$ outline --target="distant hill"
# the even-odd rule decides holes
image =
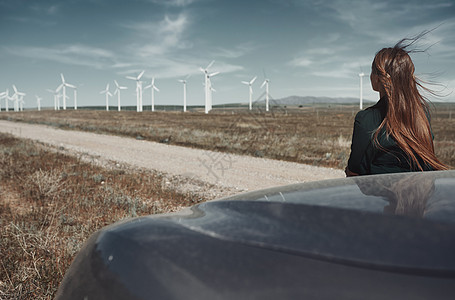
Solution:
[[[270,100],[271,104],[280,105],[288,105],[293,106],[313,104],[323,103],[344,104],[355,103],[359,103],[359,98],[345,97],[334,98],[328,97],[324,97],[302,96],[290,96],[283,98]],[[376,101],[366,99],[362,99],[366,103],[371,103]],[[256,101],[255,103],[265,103],[265,99],[260,101]]]

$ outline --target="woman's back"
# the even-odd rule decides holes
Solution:
[[[377,144],[373,142],[374,133],[379,126],[383,121],[386,113],[386,99],[381,98],[376,105],[359,112],[356,116],[356,121],[354,127],[355,132],[352,143],[351,154],[348,163],[348,168],[352,171],[360,175],[369,174],[377,174],[416,171],[420,170],[412,166],[405,152],[402,150],[394,139],[386,134],[384,127],[378,135]],[[433,168],[425,164],[418,155],[417,158],[424,171],[434,170]]]

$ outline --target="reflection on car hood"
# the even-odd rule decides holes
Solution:
[[[358,285],[366,278],[373,278],[382,284],[374,292],[390,299],[390,292],[399,289],[395,282],[411,280],[412,290],[406,293],[437,292],[440,299],[449,291],[454,292],[455,260],[455,171],[433,172],[369,176],[292,185],[253,192],[204,203],[175,214],[138,218],[110,226],[94,235],[75,260],[59,290],[60,299],[72,295],[111,296],[119,300],[123,297],[145,299],[152,294],[158,298],[181,299],[185,298],[202,299],[279,298],[295,299],[315,288],[320,290],[326,287],[326,280],[333,280],[332,287],[343,290],[352,283],[356,288],[344,297],[349,300],[354,293],[365,296],[362,291],[374,289],[374,284],[370,282],[363,287]],[[301,276],[315,276],[314,272],[324,274],[324,279],[311,281],[307,286],[300,281]],[[443,279],[439,281],[427,281],[427,277]],[[334,297],[329,293],[327,299]]]
[[[454,195],[455,185],[455,171],[405,173],[355,177],[298,184],[262,190],[226,198],[220,200],[243,200],[275,202],[322,206],[380,213],[413,216],[441,222],[455,222],[455,199]]]

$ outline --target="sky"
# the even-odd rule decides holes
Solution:
[[[260,87],[265,78],[270,79],[270,94],[275,100],[289,96],[359,97],[359,72],[370,73],[372,60],[376,52],[385,47],[390,47],[403,38],[414,36],[425,30],[433,30],[418,42],[417,48],[427,51],[412,54],[418,78],[440,84],[432,87],[443,96],[429,99],[433,101],[455,101],[455,0],[414,1],[392,0],[381,1],[373,0],[264,0],[260,1],[234,0],[39,0],[0,0],[0,92],[9,89],[11,94],[13,83],[24,94],[25,107],[36,107],[36,95],[42,97],[41,106],[53,106],[53,95],[45,89],[56,89],[61,82],[60,73],[64,74],[66,81],[78,87],[78,106],[105,105],[105,96],[100,93],[109,82],[111,94],[114,90],[114,79],[127,88],[121,95],[122,105],[136,105],[135,82],[125,77],[138,75],[144,69],[144,86],[154,78],[159,91],[155,93],[155,105],[183,105],[183,84],[177,80],[187,78],[187,105],[204,105],[204,76],[200,69],[215,60],[209,72],[221,72],[212,78],[213,92],[213,105],[248,101],[248,86],[241,83],[258,76],[253,85],[253,101],[265,99],[264,88]],[[371,88],[368,75],[363,82],[364,98],[377,101],[378,95]],[[151,103],[150,89],[144,91],[144,106]],[[73,105],[72,92],[68,90],[68,107]],[[111,105],[116,105],[117,97],[109,99]]]

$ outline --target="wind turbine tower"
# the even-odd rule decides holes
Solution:
[[[58,109],[57,105],[58,99],[58,88],[55,90],[49,89],[45,89],[49,92],[53,94],[54,98],[54,110],[57,110]]]
[[[114,95],[117,94],[118,96],[118,111],[121,111],[121,104],[120,95],[120,91],[123,90],[127,89],[127,87],[122,86],[121,87],[115,79],[114,82],[116,86],[116,90],[114,91]]]
[[[37,108],[39,112],[41,109],[41,102],[42,98],[37,95],[35,95],[36,96],[37,104]]]
[[[220,73],[219,72],[215,72],[208,75],[208,94],[209,98],[208,105],[209,111],[212,110],[213,101],[212,100],[212,92],[216,92],[216,91],[213,87],[213,86],[211,82],[211,77],[215,76]]]
[[[159,93],[159,89],[155,86],[155,79],[153,76],[151,84],[145,87],[144,89],[152,88],[151,89],[151,110],[152,112],[155,111],[154,105],[155,107],[154,95],[154,91],[158,91]]]
[[[8,101],[10,97],[9,96],[9,91],[7,88],[6,91],[1,93],[0,94],[0,100],[3,99],[5,99],[5,111],[8,111]],[[1,109],[1,105],[0,106],[0,111]],[[0,102],[1,103],[1,100]]]
[[[105,90],[101,91],[100,94],[105,94],[106,96],[106,111],[109,111],[109,97],[112,96],[112,95],[109,90],[109,83],[108,83]]]
[[[142,106],[143,108],[142,101],[142,81],[140,81],[140,80],[143,75],[145,71],[144,69],[137,77],[130,76],[126,76],[127,79],[135,80],[136,82],[136,89],[137,107],[137,112],[142,112]]]
[[[249,87],[249,110],[252,110],[252,94],[253,96],[252,84],[254,83],[257,78],[257,76],[256,75],[253,79],[248,82],[246,81],[242,81],[242,83],[248,85]]]
[[[77,87],[75,87],[74,90],[74,109],[77,110]]]
[[[179,80],[179,82],[183,83],[183,112],[186,112],[187,105],[186,88],[187,80],[189,77],[189,75],[188,75],[183,79]]]
[[[366,74],[362,72],[360,74],[359,72],[360,84],[360,110],[364,109],[363,108],[363,77],[367,75]]]
[[[269,79],[265,79],[263,83],[261,84],[261,88],[266,87],[266,110],[268,113],[269,109]]]
[[[59,90],[62,89],[63,97],[63,110],[66,110],[66,97],[67,99],[66,92],[66,87],[70,87],[71,88],[76,89],[76,86],[73,85],[66,82],[63,74],[61,73],[62,84],[59,86]]]
[[[213,89],[211,85],[210,77],[212,77],[220,73],[218,72],[214,72],[216,73],[209,74],[208,69],[212,66],[215,61],[212,61],[205,69],[201,67],[200,66],[200,70],[204,73],[205,83],[204,82],[205,90],[205,112],[206,114],[211,110],[212,106],[212,97],[211,97]]]
[[[19,111],[19,102],[23,103],[23,98],[26,94],[18,91],[15,85],[13,85],[13,87],[14,93],[12,97],[14,100],[14,111]]]

